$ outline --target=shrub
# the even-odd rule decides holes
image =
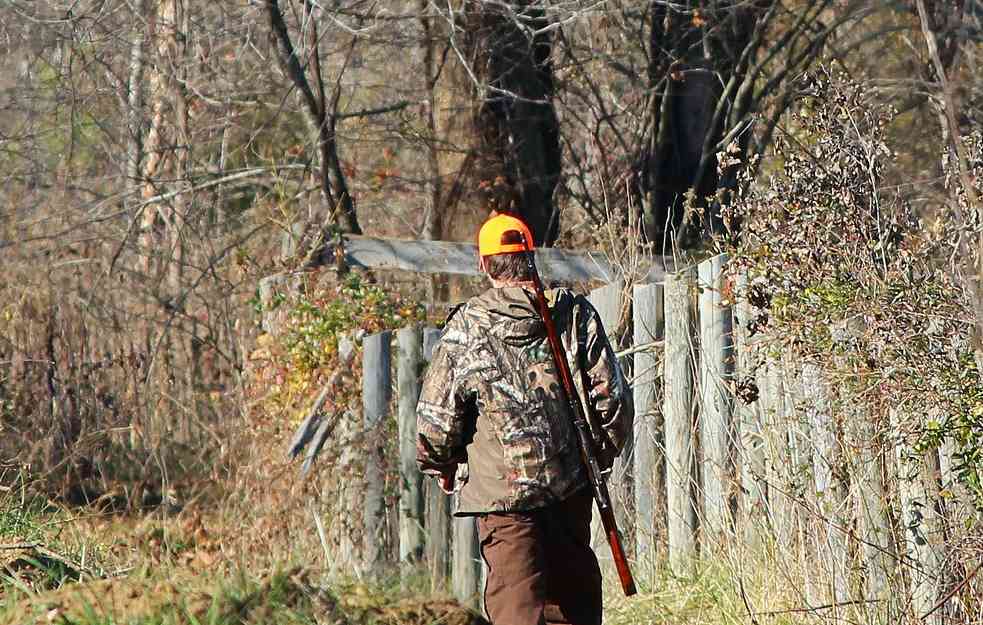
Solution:
[[[766,308],[768,333],[786,351],[806,360],[821,361],[845,402],[868,408],[870,418],[886,425],[888,406],[904,419],[888,431],[894,441],[905,441],[922,450],[948,441],[956,445],[954,469],[977,505],[983,505],[979,471],[983,437],[983,385],[971,345],[974,317],[972,294],[956,269],[972,260],[961,256],[960,242],[971,233],[973,225],[948,205],[916,206],[912,188],[885,185],[884,173],[894,156],[883,136],[895,112],[873,101],[863,87],[824,73],[812,79],[809,99],[794,116],[795,134],[776,140],[775,151],[781,166],[761,188],[747,188],[726,214],[736,236],[730,242],[737,266],[750,277],[750,296]]]
[[[276,545],[278,535],[291,536],[293,545],[300,549],[297,537],[303,535],[307,558],[324,551],[311,524],[311,505],[325,521],[328,540],[336,555],[343,542],[356,549],[360,542],[362,472],[365,449],[381,440],[387,463],[384,488],[395,506],[397,441],[394,419],[384,423],[382,431],[366,431],[362,421],[360,347],[363,336],[424,321],[424,307],[395,290],[351,274],[337,280],[329,273],[326,277],[313,275],[303,290],[284,296],[277,305],[283,322],[276,334],[261,334],[247,364],[247,393],[249,409],[242,439],[230,444],[230,460],[237,473],[236,487],[243,517],[251,523],[249,545],[254,553],[257,544]],[[320,411],[333,428],[318,457],[316,468],[305,481],[298,478],[299,464],[291,464],[286,457],[289,437],[330,381]]]

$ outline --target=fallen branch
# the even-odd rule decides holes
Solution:
[[[23,543],[18,543],[0,544],[0,550],[27,549],[33,549],[39,547],[40,543],[32,542],[34,543],[21,542]]]
[[[325,405],[334,393],[344,374],[348,372],[356,351],[353,343],[347,350],[339,347],[339,362],[336,369],[325,383],[307,416],[298,428],[292,438],[288,452],[289,458],[295,458],[311,443],[311,447],[307,450],[301,472],[302,477],[307,474],[329,435],[333,432],[337,419],[330,420],[326,419]],[[334,407],[330,406],[330,411],[334,413]]]

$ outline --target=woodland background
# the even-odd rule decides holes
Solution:
[[[753,287],[745,294],[761,309],[760,329],[781,352],[820,363],[840,389],[836,399],[883,441],[905,441],[931,469],[934,449],[950,449],[954,481],[936,488],[948,521],[943,576],[962,606],[945,613],[952,623],[981,619],[980,548],[983,327],[983,73],[980,69],[983,5],[973,0],[521,1],[108,0],[5,1],[0,6],[0,492],[0,538],[41,540],[73,555],[75,578],[156,578],[139,566],[237,571],[249,580],[320,553],[307,505],[340,519],[338,479],[299,481],[283,457],[285,439],[335,368],[341,337],[433,319],[478,285],[415,275],[359,274],[320,256],[321,245],[349,234],[468,242],[491,209],[516,210],[531,224],[537,245],[606,251],[632,277],[657,254],[685,263],[725,250]],[[706,579],[655,578],[644,615],[625,610],[623,621],[732,622],[705,609],[714,592],[671,610],[657,588],[708,589]],[[340,432],[320,475],[358,475],[358,462],[342,452],[365,438],[353,427]],[[10,607],[68,578],[48,573],[2,587]],[[319,596],[308,582],[287,574],[259,584],[257,592],[288,588],[276,596]],[[261,278],[286,271],[301,277],[271,300],[258,295]],[[346,416],[359,385],[354,371],[330,400]],[[263,332],[258,322],[275,305],[285,327],[277,337]],[[819,612],[783,608],[782,619],[816,618]],[[734,622],[755,618],[734,598]]]

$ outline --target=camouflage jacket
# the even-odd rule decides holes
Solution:
[[[544,326],[536,311],[534,294],[519,287],[493,288],[465,303],[448,321],[426,373],[417,409],[418,430],[417,461],[424,473],[453,472],[457,464],[466,463],[467,472],[457,472],[463,482],[456,511],[459,515],[498,511],[518,511],[539,508],[564,499],[588,483],[576,436],[552,357]],[[556,325],[568,353],[568,363],[582,398],[584,380],[589,387],[588,399],[594,409],[590,425],[602,467],[611,466],[632,426],[633,410],[630,393],[598,315],[587,299],[563,289],[547,292]]]

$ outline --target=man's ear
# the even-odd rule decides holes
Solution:
[[[487,273],[485,258],[486,257],[478,255],[478,266],[481,271]]]

